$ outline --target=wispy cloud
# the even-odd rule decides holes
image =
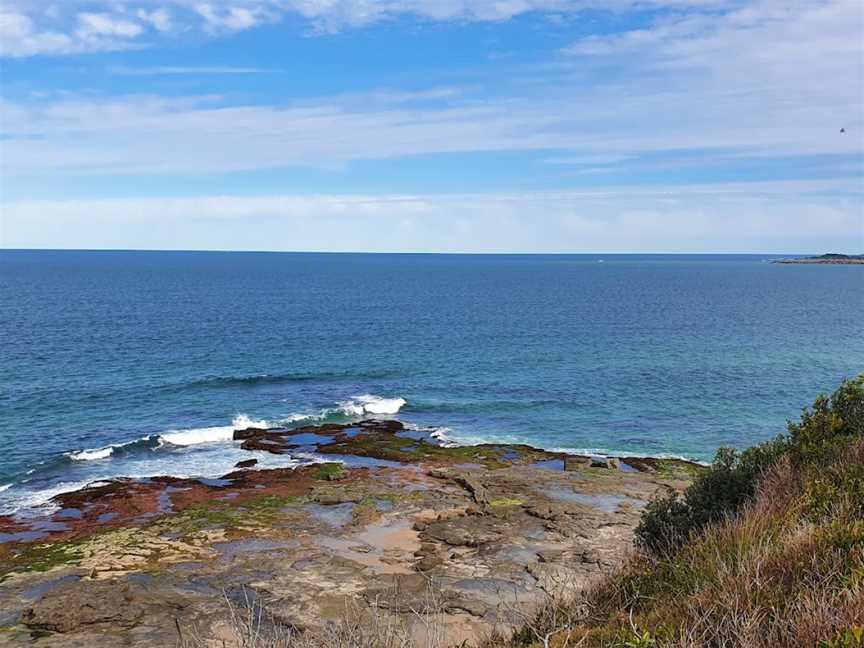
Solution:
[[[155,66],[145,67],[111,66],[107,70],[113,74],[124,76],[205,76],[262,74],[275,71],[270,69],[250,67],[216,66]]]
[[[290,15],[305,20],[311,33],[333,33],[347,29],[362,27],[399,17],[408,17],[427,22],[499,22],[530,13],[543,13],[552,18],[589,9],[623,11],[629,8],[676,8],[724,5],[730,0],[604,0],[159,0],[153,9],[153,0],[65,0],[62,4],[51,0],[3,0],[0,6],[0,56],[14,57],[79,54],[143,47],[176,33],[201,32],[214,36],[223,36],[277,22]]]
[[[553,157],[542,160],[547,164],[584,166],[601,165],[611,165],[633,159],[633,156],[629,155],[593,154],[584,154],[586,155]]]
[[[7,247],[130,247],[158,249],[229,249],[274,250],[508,252],[802,252],[821,250],[860,252],[864,247],[864,223],[852,197],[837,195],[838,182],[783,183],[676,187],[625,187],[610,191],[539,193],[413,195],[204,196],[200,197],[15,202],[5,205],[0,245]]]

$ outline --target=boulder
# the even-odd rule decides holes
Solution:
[[[244,440],[252,438],[258,436],[263,436],[268,430],[261,428],[250,427],[242,430],[235,430],[233,433],[233,440]]]
[[[247,460],[243,460],[236,463],[234,467],[239,469],[243,469],[253,467],[258,463],[258,459],[249,459]]]

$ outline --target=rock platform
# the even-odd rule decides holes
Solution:
[[[218,479],[197,480],[168,477],[105,482],[54,498],[55,510],[40,518],[0,518],[0,645],[54,647],[174,646],[185,633],[231,643],[233,629],[227,621],[226,602],[265,611],[268,622],[301,631],[344,616],[347,609],[397,616],[416,633],[424,632],[423,615],[433,615],[451,643],[472,642],[495,630],[506,632],[550,593],[583,588],[616,567],[631,551],[633,531],[642,509],[656,494],[684,488],[701,467],[681,460],[580,457],[519,445],[442,446],[426,432],[406,428],[400,422],[371,420],[349,425],[239,431],[236,440],[251,453],[314,452],[323,462],[294,469],[239,469]]]

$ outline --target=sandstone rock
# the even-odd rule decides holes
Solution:
[[[433,553],[425,556],[415,563],[415,570],[422,572],[428,571],[444,563],[444,559],[442,555],[438,553]]]
[[[464,517],[456,519],[432,523],[422,532],[425,537],[434,539],[452,546],[460,546],[477,547],[496,540],[501,537],[500,533],[477,521],[485,521],[487,518]]]
[[[564,471],[575,471],[590,467],[591,463],[590,458],[578,456],[567,456],[564,460]]]
[[[537,555],[540,561],[544,563],[550,563],[560,561],[564,554],[564,550],[549,549],[551,550],[542,550],[537,552]]]
[[[421,558],[431,554],[436,553],[438,549],[438,545],[434,543],[430,543],[426,542],[421,544],[420,548],[414,552],[415,557]]]
[[[102,627],[117,628],[131,628],[160,612],[174,613],[185,605],[177,597],[158,598],[141,585],[127,582],[107,581],[81,581],[60,587],[50,592],[32,606],[24,610],[21,619],[22,623],[31,629],[61,633],[68,633]]]
[[[475,502],[480,506],[485,508],[489,503],[489,501],[486,489],[482,483],[476,478],[470,475],[463,475],[454,476],[454,480],[468,490],[471,494]]]

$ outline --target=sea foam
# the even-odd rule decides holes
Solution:
[[[269,422],[262,420],[254,420],[242,413],[234,418],[231,425],[172,431],[159,436],[161,441],[175,446],[186,446],[227,441],[233,440],[233,431],[252,427],[265,428],[270,427]]]
[[[67,456],[74,461],[91,461],[109,458],[113,454],[115,446],[112,445],[104,448],[94,449],[87,449],[76,452],[67,453]]]
[[[361,416],[365,414],[392,415],[399,412],[407,403],[405,399],[400,397],[394,398],[385,398],[370,394],[364,394],[352,398],[352,399],[341,404],[341,408],[344,413],[354,416]]]

